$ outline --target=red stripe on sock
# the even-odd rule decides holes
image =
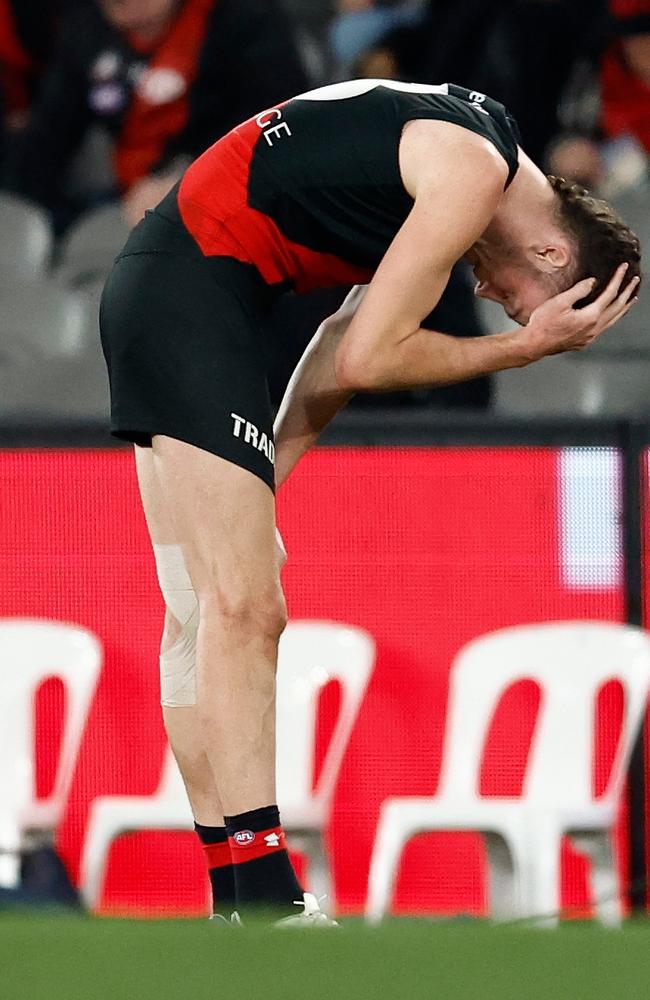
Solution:
[[[248,830],[242,830],[229,837],[229,843],[233,864],[239,864],[254,860],[286,849],[285,836],[281,826],[259,832],[255,832]]]
[[[208,869],[224,867],[233,863],[230,845],[227,842],[212,844],[204,844],[203,848],[205,855]]]

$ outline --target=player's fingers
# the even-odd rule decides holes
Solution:
[[[631,301],[638,289],[640,278],[636,277],[631,280],[608,308],[604,312],[601,317],[600,322],[608,323],[620,313]]]
[[[606,323],[601,328],[600,332],[603,332],[609,329],[620,321],[634,305],[638,301],[634,299],[614,315],[607,319]]]
[[[564,306],[572,306],[581,299],[587,296],[592,290],[596,281],[595,277],[582,280],[575,285],[563,292],[555,296],[555,301]]]
[[[608,306],[612,304],[617,297],[628,266],[627,262],[618,267],[606,287],[594,302],[583,308],[593,314],[602,313]]]
[[[603,328],[603,332],[616,324],[639,300],[635,297],[622,308],[615,316],[608,320],[606,324]]]
[[[618,304],[624,305],[627,304],[636,293],[641,280],[638,275],[630,280],[618,296],[614,303],[615,307]]]

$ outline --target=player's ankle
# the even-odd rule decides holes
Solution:
[[[195,823],[195,830],[202,844],[212,891],[212,913],[229,917],[236,904],[234,870],[227,832],[225,826],[212,827]]]
[[[238,911],[271,911],[288,913],[294,910],[294,901],[302,899],[302,889],[297,879],[287,852],[284,832],[282,828],[277,805],[271,805],[225,818],[233,862]]]

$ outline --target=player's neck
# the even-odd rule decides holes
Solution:
[[[509,244],[527,248],[538,242],[545,232],[551,233],[555,228],[555,222],[553,209],[554,195],[546,177],[532,162],[527,156],[520,151],[520,167],[511,185],[505,193],[493,218],[482,239],[487,244]]]

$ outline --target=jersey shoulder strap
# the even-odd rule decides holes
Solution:
[[[372,113],[374,107],[366,101],[379,100],[384,107],[389,107],[392,122],[398,127],[398,134],[407,122],[418,118],[449,121],[487,138],[504,158],[508,167],[507,189],[518,169],[518,144],[520,140],[517,124],[503,105],[484,94],[453,84],[423,84],[377,79],[358,79],[325,86],[298,96],[294,101],[329,102],[350,102],[355,106],[359,98],[366,114]]]
[[[509,167],[505,189],[510,185],[518,170],[518,145],[520,140],[519,131],[515,120],[503,105],[483,93],[472,91],[454,84],[445,84],[435,93],[427,92],[411,93],[411,100],[406,102],[401,114],[405,122],[416,117],[428,119],[449,121],[486,138],[494,145]]]

